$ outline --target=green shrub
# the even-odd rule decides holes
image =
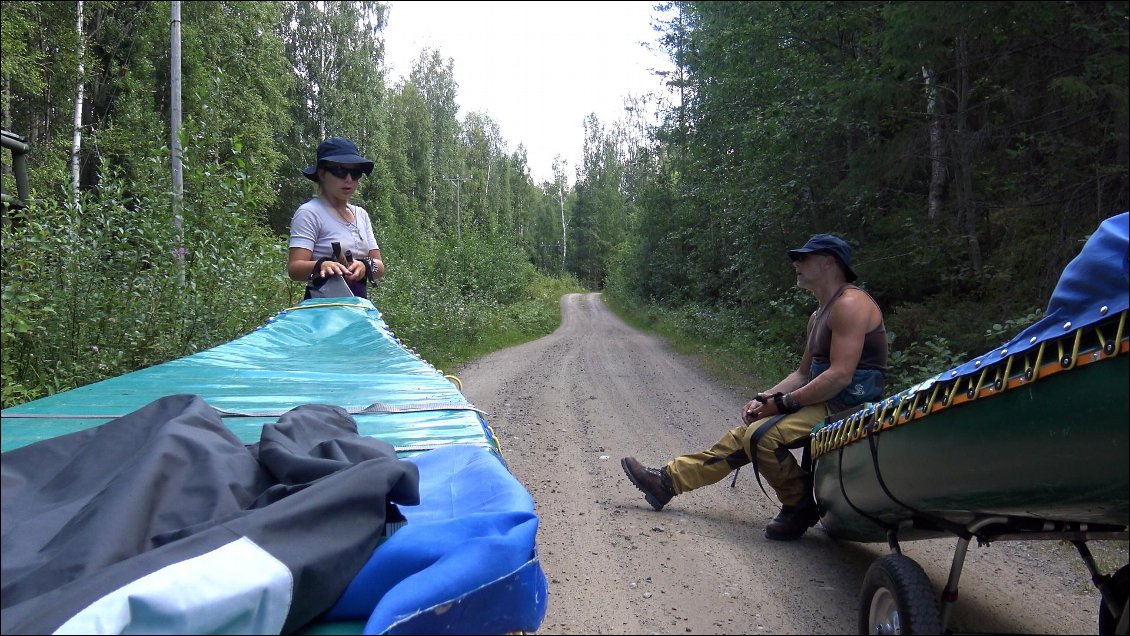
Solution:
[[[84,193],[77,208],[71,206],[63,189],[51,196],[38,196],[33,206],[11,213],[3,228],[2,273],[3,321],[0,327],[2,400],[5,407],[202,350],[247,333],[281,308],[280,301],[292,292],[285,278],[285,247],[282,241],[261,227],[248,211],[258,209],[262,203],[239,188],[240,169],[216,163],[196,169],[189,162],[185,171],[209,172],[211,180],[193,174],[185,180],[213,186],[185,194],[183,209],[183,245],[173,225],[170,198],[157,175],[149,188],[139,188],[113,173],[104,174],[99,191]],[[150,165],[162,165],[162,150],[152,150]],[[177,265],[176,253],[184,254],[183,272]]]
[[[371,298],[400,340],[436,366],[445,366],[470,359],[474,355],[550,333],[559,322],[558,299],[561,293],[581,290],[575,279],[550,279],[538,273],[519,248],[498,239],[465,236],[461,242],[452,237],[439,241],[421,241],[414,237],[401,236],[394,231],[381,240],[382,255],[388,266],[388,275],[371,294]]]

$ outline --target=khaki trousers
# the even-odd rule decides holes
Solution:
[[[807,406],[794,413],[782,416],[765,433],[756,444],[757,469],[766,481],[774,488],[781,505],[798,505],[809,491],[808,473],[802,469],[789,449],[802,447],[807,443],[814,426],[829,413],[827,408],[821,404]],[[751,463],[751,438],[760,427],[772,418],[738,426],[728,432],[709,449],[697,453],[680,456],[670,461],[666,467],[676,493],[680,494],[718,482],[734,470]]]

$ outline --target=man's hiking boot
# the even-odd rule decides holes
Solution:
[[[633,484],[644,493],[646,501],[658,512],[676,495],[666,468],[657,469],[644,466],[631,456],[621,459],[621,466]]]
[[[768,539],[782,541],[789,541],[798,539],[806,532],[808,528],[813,527],[819,520],[820,516],[818,506],[809,496],[798,505],[793,506],[785,505],[775,519],[769,523],[765,530],[765,535]]]

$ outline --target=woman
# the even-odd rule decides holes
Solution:
[[[375,282],[384,276],[385,269],[367,211],[363,208],[349,203],[362,176],[371,174],[374,163],[360,155],[355,143],[340,137],[329,137],[317,147],[317,163],[303,170],[305,177],[318,183],[319,194],[299,207],[292,218],[289,246],[288,274],[292,280],[308,282],[304,298],[311,298],[311,286],[318,286],[328,277],[342,275],[355,296],[367,297],[366,280]],[[334,243],[340,246],[340,254],[334,254]]]

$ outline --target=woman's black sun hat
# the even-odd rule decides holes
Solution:
[[[306,168],[302,171],[305,177],[313,181],[317,181],[317,170],[325,161],[339,164],[356,164],[360,166],[366,175],[370,175],[375,165],[372,161],[360,155],[357,146],[350,140],[340,137],[329,137],[317,147],[317,160],[315,165]]]

